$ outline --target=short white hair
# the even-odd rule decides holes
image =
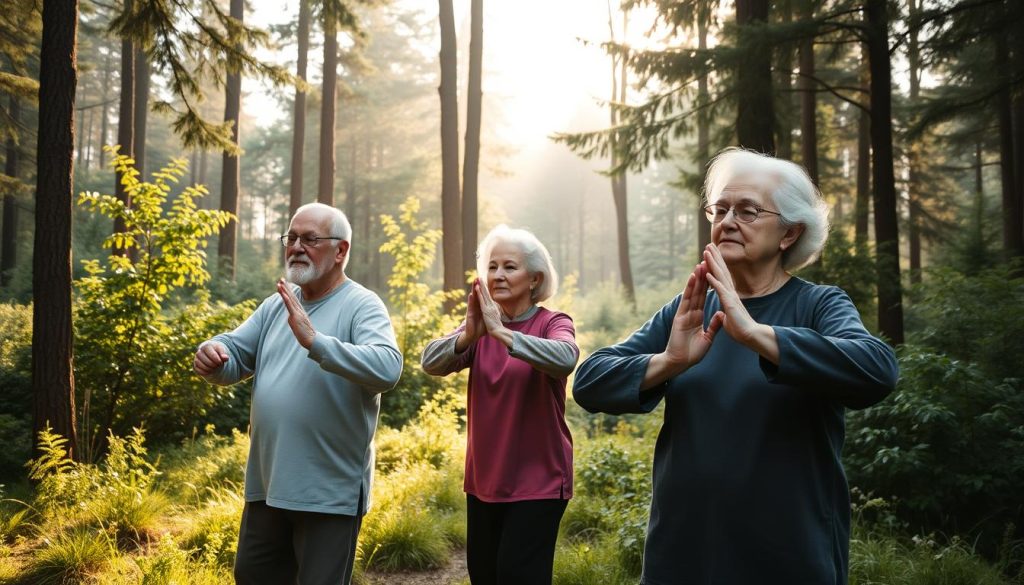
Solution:
[[[782,268],[788,271],[796,270],[814,261],[821,253],[829,232],[828,206],[803,167],[793,162],[737,147],[729,147],[717,154],[710,162],[704,185],[705,204],[711,204],[717,201],[728,184],[739,176],[762,175],[775,182],[773,190],[770,183],[765,187],[770,190],[768,194],[780,213],[779,219],[782,225],[787,228],[800,224],[805,228],[795,243],[782,252]]]
[[[346,267],[351,256],[352,230],[351,225],[345,213],[334,207],[318,202],[313,202],[300,206],[292,217],[292,220],[301,213],[305,211],[313,211],[322,216],[326,215],[330,217],[330,222],[329,233],[324,236],[336,237],[349,243],[349,249],[342,268]]]
[[[499,243],[509,243],[517,246],[523,254],[527,272],[531,274],[543,274],[540,285],[532,291],[531,298],[534,303],[543,301],[555,295],[558,287],[558,277],[548,250],[533,233],[527,230],[509,228],[506,224],[501,224],[492,229],[484,238],[479,245],[477,251],[477,273],[486,282],[491,253],[494,247]]]

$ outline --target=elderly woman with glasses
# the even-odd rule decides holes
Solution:
[[[827,206],[803,169],[792,163],[741,149],[726,149],[713,160],[705,182],[706,212],[712,227],[712,242],[703,251],[703,261],[694,268],[683,291],[624,342],[595,352],[580,366],[574,381],[573,398],[589,412],[648,413],[664,400],[664,422],[654,449],[653,493],[641,581],[644,585],[778,583],[846,584],[850,525],[849,491],[841,462],[845,408],[864,408],[881,400],[894,388],[898,373],[894,350],[866,331],[850,298],[838,287],[813,284],[790,274],[817,258],[828,234]]]
[[[573,491],[572,440],[565,418],[566,379],[575,367],[579,353],[570,316],[536,305],[556,293],[557,277],[547,250],[531,232],[499,226],[490,232],[477,248],[478,277],[468,298],[465,322],[453,333],[427,344],[422,357],[423,370],[436,376],[470,368],[467,408],[468,432],[464,488],[467,494],[467,566],[472,585],[550,585],[555,547],[560,521]]]

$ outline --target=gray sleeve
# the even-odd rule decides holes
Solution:
[[[461,354],[457,353],[455,348],[461,329],[452,334],[432,341],[424,348],[421,358],[421,366],[426,373],[436,376],[443,376],[461,370],[468,365],[464,358],[469,349]]]
[[[325,370],[343,377],[365,388],[383,391],[396,386],[402,372],[403,359],[398,347],[393,328],[385,307],[378,297],[370,296],[361,306],[353,320],[352,342],[344,342],[334,337],[317,332],[309,351],[309,357],[315,361]]]
[[[265,316],[267,300],[265,300],[246,320],[233,331],[218,335],[209,340],[202,343],[200,347],[209,343],[216,342],[222,344],[226,349],[229,358],[219,369],[204,377],[208,382],[219,385],[232,385],[253,375],[255,368],[256,356]]]
[[[566,341],[542,338],[524,334],[520,332],[513,332],[513,342],[509,352],[512,357],[523,360],[538,370],[554,377],[566,377],[573,371],[579,358],[578,351],[575,345]]]

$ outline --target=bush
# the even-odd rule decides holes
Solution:
[[[615,539],[606,538],[595,542],[577,542],[560,547],[556,552],[553,571],[552,585],[623,585],[636,583],[638,574],[625,570],[620,563]]]
[[[218,491],[211,496],[190,520],[190,524],[180,539],[180,546],[194,558],[209,566],[232,567],[237,549],[238,533],[245,501],[237,491],[224,489]]]
[[[942,547],[930,538],[915,538],[907,544],[895,537],[870,534],[865,537],[851,540],[849,585],[1005,585],[1006,581],[997,569],[987,564],[960,540],[956,539]]]
[[[0,303],[0,387],[3,391],[0,395],[0,441],[5,447],[0,454],[0,484],[25,476],[24,463],[31,455],[31,358],[32,304],[21,305],[10,303]]]
[[[1007,522],[1024,525],[1019,486],[1024,485],[1024,392],[1017,381],[991,379],[977,365],[906,345],[900,351],[901,379],[893,396],[870,408],[850,413],[844,458],[851,483],[864,491],[897,501],[900,510],[917,525],[957,534],[975,530],[986,533],[985,546],[997,543]]]
[[[82,582],[105,566],[109,560],[117,556],[116,546],[108,534],[85,529],[79,529],[60,533],[56,537],[47,541],[45,546],[37,550],[28,564],[22,581],[36,585],[62,585]]]
[[[163,489],[172,490],[191,503],[201,504],[211,493],[215,495],[226,489],[238,491],[244,482],[244,476],[250,443],[249,436],[233,428],[230,436],[216,435],[212,426],[208,426],[200,437],[185,440],[180,447],[167,450],[163,459],[165,471],[159,482]]]
[[[394,507],[376,512],[372,518],[366,518],[361,532],[360,545],[362,563],[365,568],[391,572],[395,571],[436,569],[445,565],[449,558],[449,546],[441,527],[430,513],[422,509]]]

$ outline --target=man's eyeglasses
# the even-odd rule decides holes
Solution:
[[[335,237],[303,236],[300,236],[293,234],[287,234],[281,236],[278,238],[284,248],[292,247],[297,241],[300,241],[303,247],[312,248],[317,247],[322,240],[342,240],[345,238]]]
[[[781,216],[781,213],[770,211],[749,203],[743,203],[731,207],[720,204],[707,205],[704,209],[708,221],[714,224],[722,222],[731,209],[736,220],[743,223],[751,223],[755,221],[764,213]]]

